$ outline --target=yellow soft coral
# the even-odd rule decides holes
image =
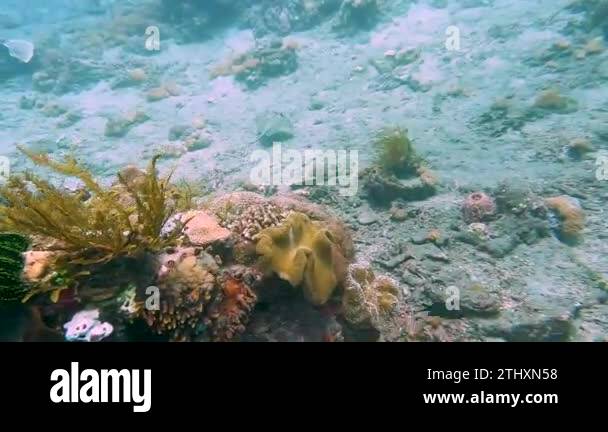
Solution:
[[[564,195],[547,198],[544,200],[547,207],[556,214],[560,221],[559,232],[563,240],[574,242],[580,239],[585,225],[585,215],[583,211],[576,201],[569,197]]]
[[[331,233],[321,227],[318,222],[312,222],[306,214],[296,212],[291,214],[280,226],[265,229],[257,236],[258,240],[256,250],[262,257],[261,264],[266,271],[275,273],[282,279],[287,280],[293,287],[301,286],[307,299],[315,305],[325,304],[330,298],[338,284],[338,278],[335,266],[335,256],[337,252]]]

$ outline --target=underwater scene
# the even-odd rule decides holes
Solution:
[[[0,341],[128,341],[295,342],[608,341],[608,0],[1,0],[0,13]]]

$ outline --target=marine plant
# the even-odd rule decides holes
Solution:
[[[172,197],[175,202],[175,209],[180,212],[192,209],[195,205],[195,200],[204,196],[207,192],[202,184],[191,182],[182,179],[173,184]]]
[[[409,138],[407,129],[399,127],[383,128],[377,135],[374,143],[378,153],[377,165],[384,171],[391,174],[400,175],[406,175],[415,173],[419,162]]]
[[[121,188],[106,188],[97,183],[90,172],[70,156],[63,162],[54,161],[46,155],[36,154],[20,146],[19,150],[37,165],[48,168],[60,175],[77,178],[83,183],[86,194],[76,194],[58,187],[30,172],[10,177],[4,186],[0,186],[0,194],[6,204],[0,206],[0,230],[57,241],[58,249],[73,255],[72,259],[96,262],[107,262],[119,256],[133,256],[147,250],[157,251],[174,241],[178,234],[177,229],[166,236],[161,236],[162,228],[174,212],[172,200],[168,196],[170,176],[160,179],[156,172],[157,157],[152,158],[146,172],[138,182],[128,182],[120,173],[118,177]]]
[[[0,301],[13,301],[20,300],[28,289],[20,277],[25,263],[23,253],[27,250],[29,242],[23,237],[17,234],[9,233],[0,233]]]
[[[294,212],[279,226],[268,228],[260,232],[256,248],[257,252],[261,257],[261,266],[268,273],[275,273],[280,278],[287,281],[294,287],[302,287],[306,298],[315,305],[323,305],[329,300],[338,284],[339,276],[340,254],[331,233],[322,227],[320,223],[311,221],[309,217],[302,213]]]

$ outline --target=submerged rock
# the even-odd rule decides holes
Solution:
[[[553,112],[561,114],[567,114],[575,112],[578,110],[578,104],[576,100],[570,97],[561,95],[557,90],[547,90],[540,93],[534,101],[533,108],[537,110]]]
[[[527,322],[514,324],[509,327],[491,326],[484,332],[490,336],[499,336],[510,342],[553,342],[566,341],[570,340],[574,332],[574,325],[572,319],[566,315],[550,316],[546,317],[542,316],[536,319],[532,318]]]
[[[476,283],[472,283],[464,287],[454,286],[443,287],[445,286],[432,285],[425,293],[432,302],[431,311],[432,314],[451,318],[474,317],[488,318],[497,316],[500,312],[501,308],[500,296],[498,290],[489,286]]]
[[[276,112],[267,112],[256,116],[256,123],[259,141],[264,145],[269,146],[276,142],[286,141],[294,137],[294,132],[293,126],[289,118],[284,114]]]
[[[120,116],[111,118],[107,121],[104,134],[108,137],[124,137],[130,130],[132,128],[148,120],[149,116],[141,111],[132,111]]]
[[[379,203],[389,203],[394,200],[399,199],[403,201],[414,201],[423,200],[435,194],[436,190],[436,185],[428,181],[423,176],[404,179],[400,179],[375,167],[363,171],[361,175],[364,186],[368,193],[370,200]]]
[[[247,23],[253,30],[256,36],[262,36],[269,33],[274,33],[282,35],[297,31],[305,30],[314,27],[335,13],[340,8],[341,0],[286,0],[279,2],[271,0],[255,1],[251,8],[245,12],[245,19]]]
[[[337,15],[334,26],[338,30],[342,32],[351,33],[361,30],[366,30],[371,28],[378,22],[380,15],[379,4],[377,0],[343,0]]]
[[[374,213],[371,209],[367,208],[364,208],[359,214],[357,220],[359,224],[364,225],[370,225],[375,223],[378,222],[378,215]]]

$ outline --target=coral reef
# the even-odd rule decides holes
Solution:
[[[463,217],[466,223],[469,224],[476,222],[482,222],[491,218],[496,214],[496,205],[493,198],[482,192],[475,192],[468,195],[465,199],[462,205],[462,209]]]
[[[342,277],[340,267],[344,265],[344,258],[334,243],[331,233],[323,228],[317,223],[311,221],[304,213],[293,213],[278,227],[269,228],[259,233],[256,249],[261,256],[261,264],[265,271],[275,273],[282,279],[287,280],[293,287],[302,286],[307,300],[316,305],[321,305],[326,303],[332,295]]]
[[[290,214],[296,212],[304,213],[313,220],[323,222],[328,230],[332,232],[335,243],[341,255],[349,260],[354,252],[352,241],[348,230],[344,224],[319,206],[294,195],[280,195],[272,197],[267,197],[251,192],[235,192],[219,196],[207,203],[204,209],[218,218],[220,225],[230,230],[235,241],[232,252],[236,261],[240,263],[253,265],[258,259],[255,242],[259,233],[268,228],[280,226]]]
[[[213,258],[204,252],[191,248],[183,249],[172,250],[160,256],[161,266],[157,284],[160,292],[159,303],[156,308],[146,307],[141,310],[143,319],[156,333],[169,336],[172,341],[188,341],[204,332],[204,312],[216,295],[216,275],[218,271],[218,266]]]
[[[206,318],[206,322],[210,330],[210,337],[212,341],[225,342],[233,340],[236,336],[245,332],[248,321],[257,301],[257,297],[252,288],[259,284],[262,276],[255,271],[242,266],[234,266],[225,270],[220,281],[221,289],[221,294],[210,308]]]
[[[193,211],[189,211],[180,216],[184,224],[183,230],[189,241],[192,245],[203,246],[219,241],[226,241],[231,235],[231,231],[219,225],[215,217],[203,211],[197,210]]]
[[[342,314],[348,323],[358,329],[371,329],[380,330],[387,325],[386,321],[391,319],[391,314],[396,308],[400,293],[396,282],[391,278],[384,276],[376,276],[369,265],[355,263],[350,266],[342,300]]]
[[[583,230],[585,226],[585,216],[583,211],[576,199],[563,195],[547,198],[545,199],[545,203],[550,212],[550,223],[552,228],[556,233],[560,239],[567,243],[575,243],[581,238]]]
[[[215,214],[220,221],[220,224],[245,240],[252,241],[258,233],[267,228],[280,224],[288,215],[289,211],[280,207],[271,200],[252,192],[237,192],[218,197],[208,205],[209,211]]]
[[[0,233],[0,301],[12,301],[21,300],[27,290],[21,278],[22,271],[25,265],[25,261],[23,254],[29,246],[29,242],[23,237],[17,234],[5,233]]]
[[[344,224],[321,207],[298,195],[286,194],[268,197],[249,192],[224,194],[207,201],[203,209],[196,209],[191,193],[169,183],[170,177],[157,178],[154,158],[146,171],[131,165],[120,170],[116,183],[107,187],[100,186],[89,173],[72,159],[60,162],[22,150],[35,162],[56,172],[79,180],[79,186],[71,189],[58,188],[29,174],[11,178],[2,191],[5,205],[1,208],[7,227],[33,238],[31,249],[17,254],[23,261],[15,270],[18,277],[28,283],[28,289],[14,298],[40,305],[46,310],[44,318],[54,328],[64,327],[66,340],[97,341],[112,335],[112,340],[124,340],[133,331],[142,332],[150,338],[175,341],[229,341],[256,338],[247,328],[257,309],[260,291],[265,291],[264,310],[290,311],[305,320],[293,328],[300,337],[330,341],[343,340],[342,329],[336,320],[337,312],[330,312],[342,299],[330,302],[343,288],[349,262],[354,252],[350,235]],[[373,283],[375,294],[368,290],[359,294],[382,311],[392,308],[394,289],[379,276]],[[322,320],[309,332],[298,326],[314,316]],[[67,219],[74,225],[67,229],[58,223]],[[345,302],[354,309],[354,299]],[[373,307],[368,314],[376,320]],[[283,302],[291,303],[290,309],[282,306]],[[182,212],[175,212],[179,202]]]
[[[257,297],[253,290],[260,283],[261,275],[253,269],[237,265],[221,270],[214,258],[197,248],[179,248],[175,250],[169,250],[160,257],[161,266],[158,275],[158,286],[160,293],[158,308],[140,307],[133,299],[123,304],[123,308],[132,314],[140,314],[154,332],[167,336],[174,341],[208,340],[225,342],[233,339],[238,335],[244,332],[250,315],[256,303]]]

